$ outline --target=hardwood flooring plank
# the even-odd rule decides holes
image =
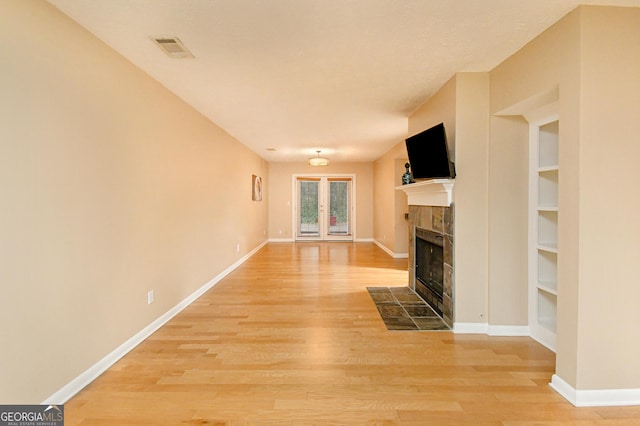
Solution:
[[[639,407],[576,408],[547,386],[554,372],[555,354],[527,337],[494,337],[482,335],[457,335],[450,332],[387,331],[366,287],[404,287],[408,278],[406,260],[393,259],[372,243],[278,243],[267,245],[65,404],[66,425],[281,425],[294,426],[325,425],[570,425],[638,424]]]

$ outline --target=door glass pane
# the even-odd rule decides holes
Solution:
[[[328,233],[332,235],[346,235],[350,234],[349,213],[349,203],[350,181],[335,181],[333,180],[329,182],[329,212]]]
[[[299,222],[298,224],[299,236],[308,236],[319,235],[318,213],[319,209],[319,198],[318,193],[319,185],[319,181],[299,181],[299,213]]]

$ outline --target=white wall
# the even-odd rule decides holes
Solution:
[[[489,77],[487,73],[457,73],[456,78],[455,159],[457,174],[454,189],[455,215],[455,323],[486,323],[488,319],[488,172],[489,138]]]
[[[528,326],[528,260],[527,256],[528,232],[528,150],[529,126],[522,116],[516,117],[491,117],[491,130],[489,188],[488,202],[491,207],[489,217],[489,321],[490,325]]]
[[[409,117],[409,134],[412,135],[443,122],[445,126],[450,151],[455,161],[457,175],[454,188],[455,218],[455,249],[454,258],[455,268],[454,323],[487,323],[488,305],[488,200],[489,108],[489,76],[485,73],[458,73],[441,88],[424,104]]]
[[[267,239],[267,201],[251,201],[251,174],[267,177],[267,163],[44,1],[0,1],[0,155],[0,236],[0,404],[41,402]],[[147,290],[155,291],[155,303],[147,305]]]
[[[581,136],[579,156],[580,160],[580,238],[579,285],[578,378],[576,385],[578,389],[640,388],[640,308],[640,168],[637,163],[640,158],[640,8],[586,8],[582,9],[581,54]]]
[[[396,145],[381,157],[374,162],[374,238],[377,243],[383,246],[390,252],[397,256],[408,254],[408,224],[403,215],[408,212],[407,195],[402,191],[394,189],[402,184],[401,177],[405,170],[404,165],[408,160],[404,140]]]
[[[292,176],[296,174],[354,174],[356,178],[356,221],[355,238],[359,240],[373,240],[373,163],[365,162],[357,163],[331,163],[327,166],[315,167],[303,163],[271,162],[269,166],[269,185],[265,188],[269,195],[269,238],[273,240],[293,240],[295,236],[293,226],[293,215],[292,202],[294,204]]]
[[[640,132],[640,72],[640,49],[640,8],[582,7],[569,14],[491,72],[491,112],[497,113],[510,108],[533,96],[557,87],[559,96],[560,134],[558,273],[558,318],[556,375],[576,391],[640,389],[640,358],[634,355],[640,351],[639,311],[640,295],[638,288],[640,227],[637,219],[640,215],[640,203],[637,194],[640,173],[634,162],[640,154],[637,136]],[[490,199],[491,223],[500,223],[499,228],[491,228],[492,258],[507,254],[501,275],[494,275],[499,262],[491,259],[491,273],[502,291],[513,294],[515,303],[522,304],[520,287],[525,280],[521,266],[514,261],[524,258],[525,245],[521,241],[525,218],[520,208],[510,200],[523,200],[523,185],[514,186],[512,195],[497,177],[511,156],[514,165],[505,172],[517,182],[521,182],[522,150],[508,145],[508,138],[521,139],[522,146],[528,142],[517,120],[496,117],[492,119],[490,169],[491,177]],[[516,247],[511,251],[500,231],[514,229]],[[514,217],[501,223],[500,212],[505,206]]]

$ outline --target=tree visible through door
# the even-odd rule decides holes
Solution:
[[[352,177],[298,177],[296,181],[297,207],[297,226],[296,235],[298,240],[310,239],[315,240],[352,240]]]

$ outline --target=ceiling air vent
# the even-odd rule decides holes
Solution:
[[[183,44],[177,37],[167,37],[162,36],[158,37],[151,37],[154,42],[169,56],[173,58],[194,58],[194,56]]]

